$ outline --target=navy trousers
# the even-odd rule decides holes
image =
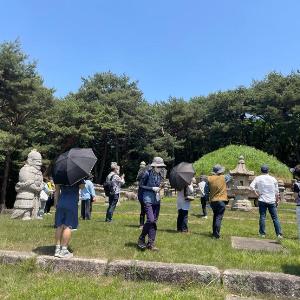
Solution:
[[[213,226],[212,224],[213,235],[215,238],[219,238],[220,237],[221,225],[222,221],[225,211],[226,206],[224,202],[222,201],[212,201],[210,204],[213,211]]]
[[[160,208],[160,203],[153,204],[149,203],[144,203],[145,213],[146,211],[147,220],[143,227],[142,234],[141,232],[140,239],[145,241],[146,236],[148,235],[148,245],[153,246],[155,242],[157,227],[157,221],[159,216]]]
[[[113,214],[117,204],[119,198],[119,194],[114,194],[110,196],[109,197],[109,205],[107,210],[106,217],[105,221],[110,222],[112,221]]]

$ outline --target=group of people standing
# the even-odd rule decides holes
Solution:
[[[166,167],[161,157],[155,157],[149,169],[144,162],[141,163],[137,178],[139,182],[138,198],[141,206],[140,221],[140,227],[142,230],[138,240],[138,248],[143,249],[158,250],[155,243],[157,224],[160,208],[160,194],[159,192],[163,185],[163,178],[161,169]],[[213,212],[212,233],[212,239],[220,239],[222,222],[228,201],[227,189],[227,185],[233,178],[228,174],[224,174],[225,168],[217,163],[212,169],[212,174],[209,176],[201,175],[198,186],[200,193],[200,197],[203,214],[202,217],[207,220],[207,204],[209,204]],[[283,239],[281,227],[277,212],[277,206],[280,198],[277,180],[269,174],[269,168],[266,164],[261,167],[261,175],[257,176],[251,183],[250,188],[255,191],[258,197],[259,213],[259,234],[263,239],[266,235],[265,227],[266,213],[268,209],[272,219],[276,235],[278,239]],[[177,208],[178,212],[177,223],[177,231],[183,233],[188,233],[188,214],[193,198],[195,179],[194,177],[184,189],[177,191]],[[148,219],[144,225],[145,214]],[[144,241],[148,235],[148,242]],[[299,183],[295,189],[299,188]]]
[[[137,244],[138,248],[142,250],[148,249],[152,251],[157,251],[158,249],[155,244],[157,231],[157,222],[159,217],[160,209],[161,192],[163,189],[166,176],[166,165],[161,157],[155,157],[149,166],[145,162],[141,162],[139,171],[137,176],[138,186],[138,199],[140,203],[140,215],[139,226],[141,230]],[[67,247],[71,237],[71,233],[72,229],[76,229],[78,225],[78,211],[79,189],[81,198],[81,213],[82,219],[90,220],[92,203],[95,198],[95,192],[91,178],[81,181],[72,186],[61,186],[57,185],[55,188],[56,209],[55,224],[56,228],[55,238],[56,242],[55,257],[71,257],[73,254],[68,251]],[[220,239],[222,221],[228,201],[227,192],[227,184],[233,178],[228,174],[224,174],[225,168],[217,163],[212,169],[212,174],[208,176],[201,175],[198,186],[200,193],[201,204],[203,213],[202,217],[207,220],[207,204],[209,203],[213,213],[212,232],[212,238],[216,239]],[[261,168],[261,175],[256,177],[251,183],[250,188],[255,191],[258,197],[259,215],[259,234],[263,239],[266,234],[265,228],[266,212],[268,210],[272,218],[276,234],[278,239],[282,239],[282,232],[277,213],[277,206],[279,199],[279,192],[277,180],[269,174],[269,167],[264,164]],[[188,232],[188,212],[191,206],[191,202],[194,198],[194,186],[196,182],[194,177],[188,185],[177,193],[177,208],[178,212],[177,223],[177,231],[183,233]],[[106,183],[110,183],[111,189],[109,193],[109,201],[105,219],[108,223],[112,222],[113,214],[120,196],[120,191],[121,187],[125,182],[125,176],[120,174],[120,166],[114,162],[111,165],[111,171],[106,179]],[[297,178],[294,185],[294,190],[297,194],[298,200],[297,204],[300,208],[300,166],[293,171]]]

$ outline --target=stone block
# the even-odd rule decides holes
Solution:
[[[55,272],[61,272],[84,273],[96,275],[104,275],[106,270],[107,264],[107,260],[92,259],[80,258],[57,258],[49,256],[37,256],[37,263],[41,268],[45,269],[49,269]]]
[[[277,241],[268,239],[259,239],[242,237],[238,237],[232,236],[231,239],[232,246],[234,249],[247,250],[265,251],[272,252],[284,251],[285,250]]]
[[[33,253],[31,252],[24,252],[12,251],[0,250],[0,263],[7,264],[14,264],[25,260],[33,258],[37,256]]]
[[[252,293],[267,294],[272,295],[281,299],[287,298],[292,299],[300,299],[300,277],[292,275],[280,273],[263,272],[259,272],[239,270],[225,270],[223,274],[223,283],[225,288],[233,292],[240,293]]]
[[[219,270],[215,267],[209,266],[205,266],[189,264],[165,263],[155,262],[141,261],[137,261],[135,266],[136,274],[136,278],[146,280],[151,280],[159,282],[182,283],[191,283],[191,282],[208,284],[213,282],[220,283],[220,274]]]
[[[139,280],[149,280],[159,282],[182,283],[191,283],[189,282],[203,283],[207,284],[213,282],[220,283],[220,271],[215,267],[186,264],[182,264],[166,263],[142,261],[126,260],[119,260],[117,261],[113,261],[109,263],[107,275],[111,276],[116,275],[121,275],[124,279]]]
[[[125,279],[134,279],[135,277],[135,267],[136,261],[132,260],[115,260],[109,263],[108,262],[107,270],[106,274],[109,276],[120,276],[124,278]]]

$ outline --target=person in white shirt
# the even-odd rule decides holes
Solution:
[[[190,208],[190,203],[193,198],[193,191],[194,193],[193,185],[196,181],[194,177],[190,184],[183,189],[177,192],[177,208],[178,212],[177,223],[177,230],[178,232],[187,233],[188,231],[188,212]]]
[[[205,187],[207,183],[207,176],[203,175],[200,176],[200,181],[198,185],[200,193],[200,199],[203,213],[202,217],[206,219],[207,219],[207,212],[206,205],[207,207],[208,196],[205,191]]]
[[[282,239],[282,234],[280,222],[277,213],[277,207],[279,199],[279,193],[278,184],[277,180],[273,177],[269,175],[269,167],[266,165],[262,165],[261,168],[262,175],[255,177],[255,178],[250,185],[250,188],[255,191],[258,197],[259,215],[260,213],[259,224],[259,233],[261,237],[265,237],[266,233],[265,231],[265,227],[266,211],[268,210],[270,214],[273,221],[275,231],[278,239]]]

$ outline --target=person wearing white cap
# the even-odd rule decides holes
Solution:
[[[148,249],[153,251],[157,251],[159,249],[155,246],[155,242],[157,227],[157,222],[159,214],[160,208],[160,194],[159,192],[162,187],[163,181],[164,178],[162,174],[162,170],[166,165],[161,157],[154,157],[154,158],[151,164],[151,169],[146,171],[143,176],[140,182],[140,186],[143,190],[143,201],[147,219],[146,223],[144,224],[142,232],[138,240],[138,246],[141,250]],[[148,243],[146,244],[145,238],[148,234]]]

